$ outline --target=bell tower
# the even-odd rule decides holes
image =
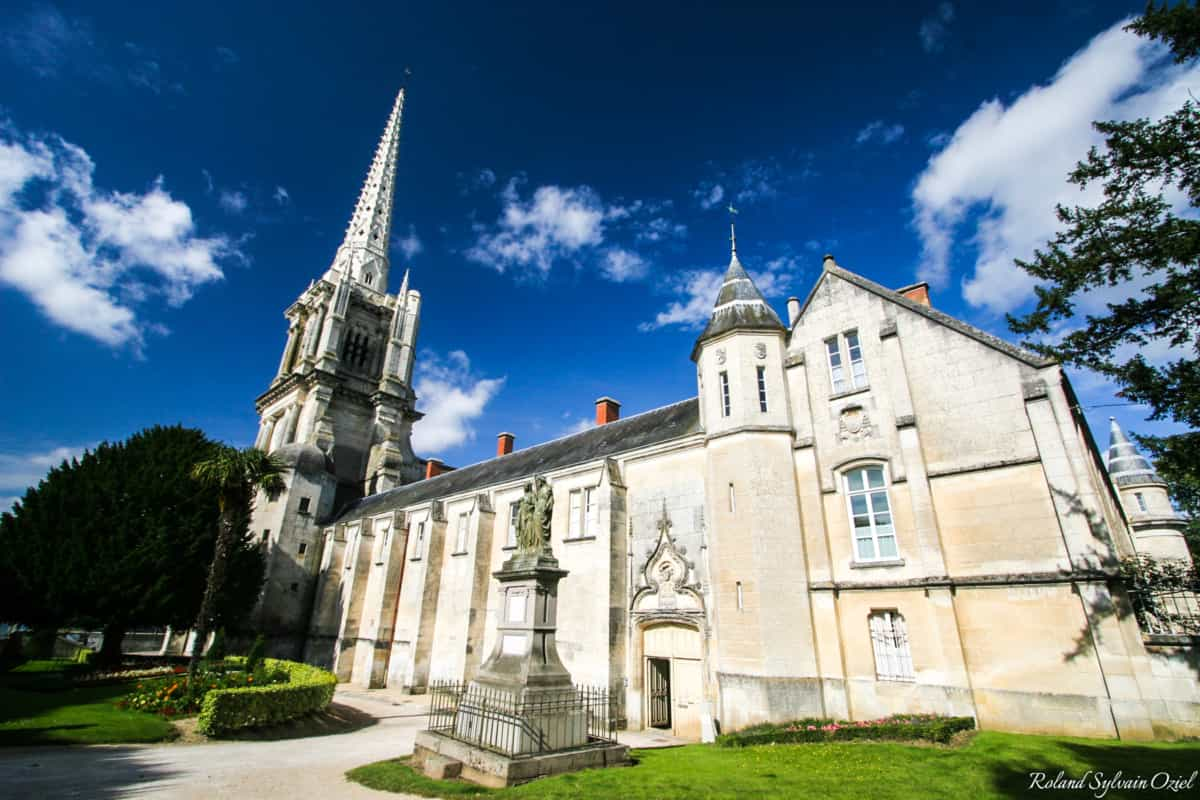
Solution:
[[[410,287],[406,270],[397,294],[388,294],[389,250],[398,151],[405,91],[399,91],[343,239],[328,269],[287,308],[288,334],[276,376],[255,403],[261,421],[255,446],[274,455],[285,467],[286,490],[275,496],[257,498],[251,528],[267,551],[267,579],[255,617],[258,625],[276,641],[283,634],[302,636],[321,549],[317,523],[346,502],[422,478],[422,465],[413,452],[410,441],[412,424],[420,418],[411,381],[421,305],[420,293]]]

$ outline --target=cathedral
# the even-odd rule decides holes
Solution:
[[[558,652],[577,683],[606,687],[616,699],[624,728],[657,728],[693,740],[760,722],[819,717],[860,720],[901,712],[969,715],[987,729],[1122,738],[1200,735],[1197,636],[1169,625],[1145,630],[1114,574],[1117,559],[1134,554],[1189,560],[1180,520],[1152,468],[1113,422],[1108,454],[1099,452],[1061,366],[933,309],[924,283],[892,290],[845,269],[830,255],[805,299],[789,298],[784,322],[764,299],[733,249],[710,319],[690,352],[698,393],[670,405],[623,418],[618,400],[598,398],[590,430],[523,449],[501,432],[495,458],[455,470],[412,452],[411,431],[421,418],[411,380],[422,298],[404,275],[398,294],[388,295],[390,231],[404,94],[395,102],[342,244],[328,269],[285,312],[289,330],[278,372],[258,401],[259,445],[285,465],[285,489],[257,499],[252,526],[267,555],[267,579],[254,618],[277,652],[326,666],[350,684],[424,692],[434,680],[470,681],[495,643],[500,601],[494,573],[516,547],[517,509],[525,484],[540,475],[554,488],[553,551],[568,574],[559,585]]]

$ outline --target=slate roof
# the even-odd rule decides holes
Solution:
[[[1055,365],[1055,361],[1019,347],[947,314],[910,299],[896,292],[848,270],[836,264],[831,257],[827,256],[823,271],[837,276],[867,291],[882,297],[920,315],[956,331],[1031,366],[1040,368]],[[802,319],[804,312],[815,296],[822,281],[818,279],[805,302],[797,319]]]
[[[767,303],[738,259],[735,251],[726,273],[711,316],[704,330],[697,339],[692,352],[692,359],[696,360],[701,344],[732,330],[763,330],[786,331],[785,327],[773,309]]]
[[[348,505],[322,524],[330,524],[399,509],[430,500],[482,489],[486,487],[616,455],[633,450],[683,437],[700,431],[698,397],[685,400],[552,441],[363,498]]]
[[[1137,451],[1136,447],[1126,436],[1115,419],[1110,416],[1110,442],[1107,457],[1107,469],[1112,479],[1119,485],[1128,485],[1150,483],[1163,483],[1146,457]]]

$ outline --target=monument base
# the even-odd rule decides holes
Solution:
[[[504,788],[548,776],[573,772],[585,769],[630,765],[629,746],[613,742],[598,742],[563,751],[511,757],[460,741],[447,735],[429,731],[420,731],[416,736],[412,767],[431,777],[442,778],[454,771],[447,772],[447,764],[461,763],[460,778],[488,788]]]

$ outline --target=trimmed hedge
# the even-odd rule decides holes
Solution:
[[[761,724],[739,731],[717,736],[716,743],[724,747],[740,747],[780,743],[800,743],[861,740],[922,740],[946,744],[957,732],[975,729],[975,720],[970,717],[947,717],[930,714],[898,714],[876,720],[852,722],[810,718],[781,724]]]
[[[267,671],[280,670],[288,673],[288,682],[263,686],[211,690],[205,696],[198,719],[198,732],[210,736],[217,736],[243,728],[274,725],[326,708],[331,702],[337,681],[333,673],[305,664],[284,660],[264,659],[263,665]]]

